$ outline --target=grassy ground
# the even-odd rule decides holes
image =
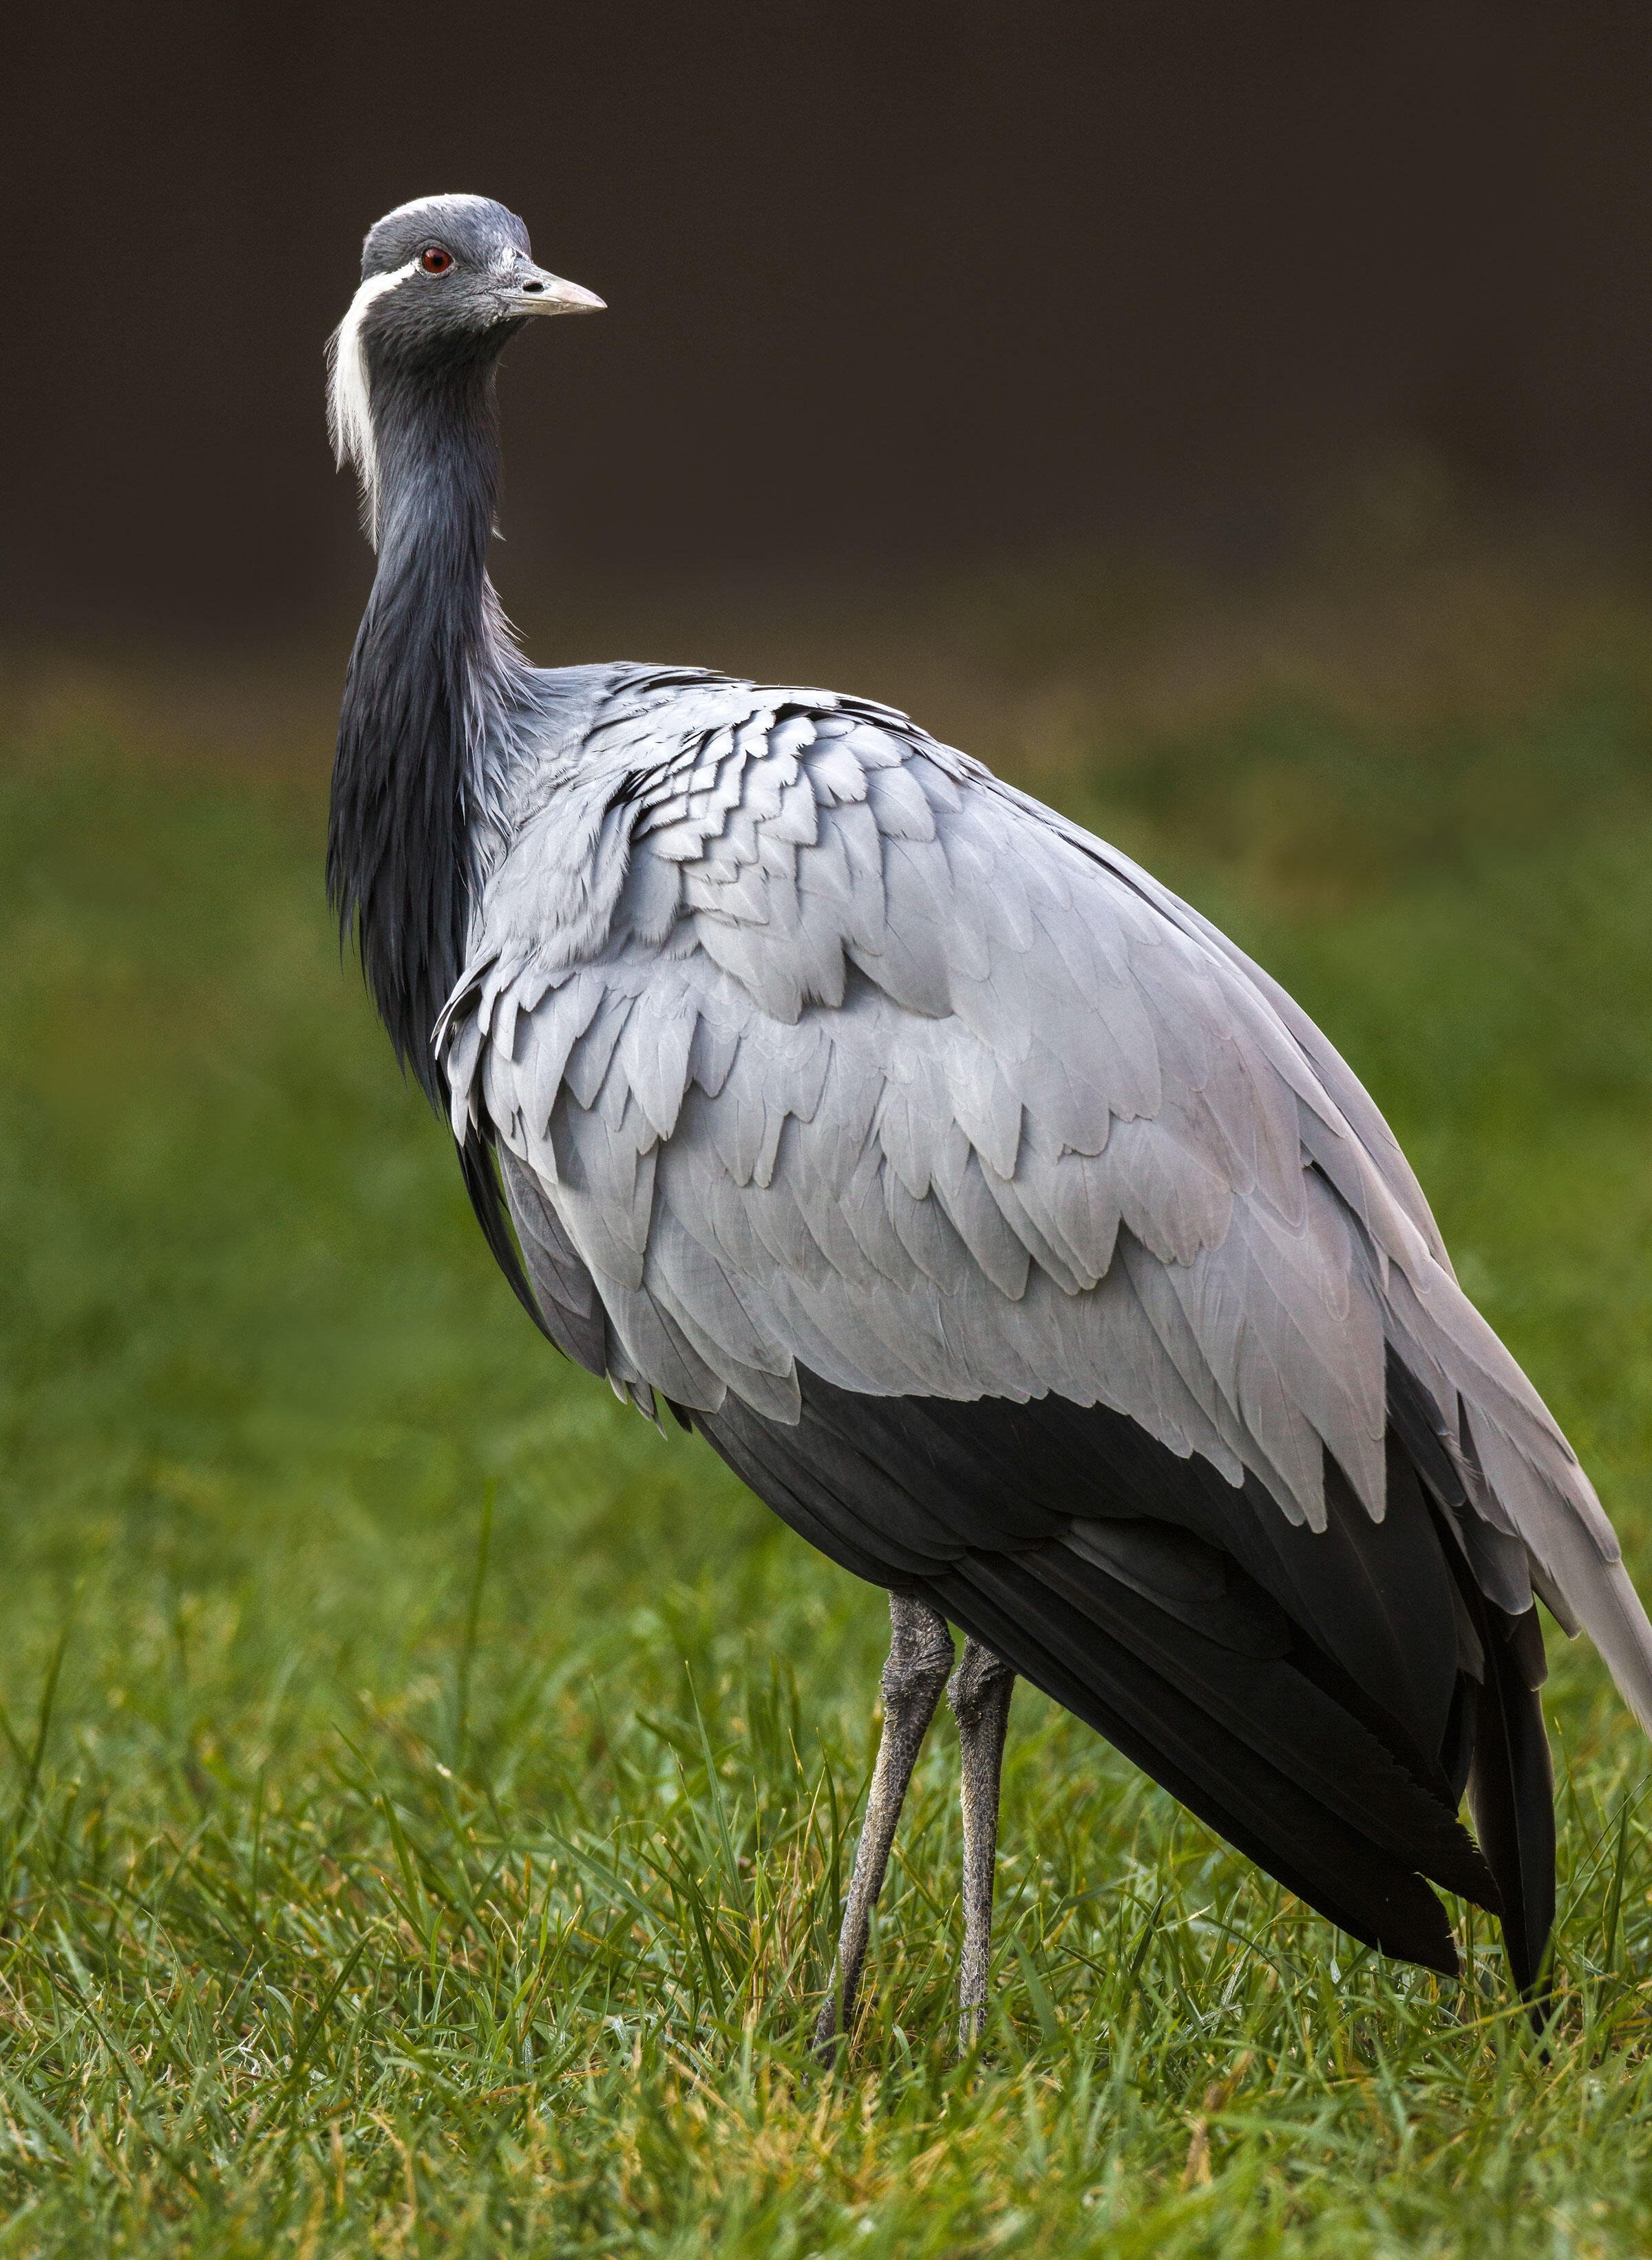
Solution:
[[[949,1993],[958,1927],[951,1730],[938,1727],[908,1813],[852,2061],[823,2080],[804,2056],[870,1756],[883,1607],[774,1523],[696,1443],[660,1438],[534,1338],[481,1252],[440,1133],[399,1084],[318,900],[318,773],[139,757],[104,726],[26,726],[0,774],[0,1408],[7,1574],[0,1595],[0,2253],[753,2255],[1606,2255],[1652,2246],[1646,1752],[1591,1656],[1557,1642],[1550,1694],[1562,1799],[1561,2026],[1546,2061],[1512,2006],[1496,1940],[1463,1918],[1464,1984],[1390,1968],[1303,1912],[1036,1695],[1018,1693],[1006,1787],[996,2013],[978,2061],[954,2063]],[[1580,647],[1503,697],[1406,662],[1399,690],[1277,666],[1187,711],[1108,701],[1063,647],[980,706],[990,746],[1154,862],[1258,950],[1351,1053],[1412,1148],[1473,1290],[1563,1416],[1652,1583],[1652,709],[1634,638],[1594,615]]]

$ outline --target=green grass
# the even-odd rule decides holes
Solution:
[[[1288,1899],[1040,1697],[1018,1692],[1006,1782],[995,2011],[978,2061],[952,2059],[958,1841],[950,1726],[937,1726],[901,1835],[852,2058],[822,2079],[805,2055],[871,1754],[883,1606],[771,1520],[697,1443],[662,1438],[537,1341],[481,1250],[441,1133],[400,1084],[318,902],[318,794],[267,776],[141,763],[82,729],[19,743],[0,776],[0,1305],[5,1576],[0,1606],[0,2253],[1064,2256],[1631,2253],[1652,2240],[1646,1750],[1590,1654],[1557,1643],[1550,1706],[1562,1782],[1561,2019],[1546,2059],[1510,1999],[1495,1936],[1460,1918],[1470,1975],[1458,1985],[1384,1964]],[[1571,1428],[1645,1577],[1652,1577],[1652,709],[1611,680],[1580,683],[1514,721],[1379,734],[1320,702],[1255,701],[1202,733],[1071,754],[1062,791],[1220,916],[1299,993],[1365,1073],[1413,1152],[1473,1289]]]

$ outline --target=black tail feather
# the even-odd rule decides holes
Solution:
[[[1291,1780],[1182,1688],[1145,1669],[1112,1640],[1098,1640],[1095,1624],[1014,1558],[974,1556],[930,1582],[934,1599],[954,1620],[990,1646],[1026,1677],[1083,1719],[1236,1847],[1339,1926],[1377,1949],[1452,1976],[1458,1958],[1444,1909],[1420,1875],[1316,1796]],[[1389,1788],[1396,1770],[1388,1754],[1350,1718],[1348,1744],[1362,1744],[1370,1771]]]
[[[1174,1621],[1139,1591],[1126,1590],[1063,1546],[1034,1549],[1018,1559],[1041,1584],[1062,1594],[1106,1640],[1089,1643],[1093,1671],[1102,1677],[1162,1688],[1189,1708],[1198,1739],[1222,1733],[1377,1850],[1495,1913],[1501,1910],[1498,1886],[1480,1852],[1456,1818],[1455,1806],[1424,1785],[1395,1754],[1391,1737],[1372,1730],[1376,1707],[1348,1705],[1304,1673],[1295,1654],[1278,1659],[1248,1656]],[[1146,1699],[1162,1720],[1164,1696],[1155,1690]]]
[[[1548,1989],[1543,1970],[1555,1912],[1555,1852],[1552,1762],[1540,1699],[1541,1647],[1535,1607],[1515,1619],[1482,1599],[1482,1637],[1487,1664],[1467,1794],[1481,1845],[1502,1893],[1504,1938],[1511,1970],[1522,1993],[1541,2002]]]
[[[883,1585],[926,1591],[947,1614],[1108,1739],[1241,1851],[1355,1938],[1447,1975],[1458,1968],[1449,1925],[1427,1879],[1501,1913],[1516,1982],[1529,1992],[1539,1980],[1554,1912],[1552,1784],[1537,1689],[1541,1663],[1534,1613],[1512,1620],[1482,1592],[1455,1527],[1463,1503],[1446,1448],[1391,1382],[1386,1513],[1375,1522],[1327,1458],[1326,1529],[1293,1526],[1254,1477],[1237,1489],[1196,1455],[1180,1458],[1123,1415],[1050,1398],[1023,1403],[862,1397],[805,1372],[799,1423],[764,1420],[733,1398],[693,1423],[782,1517],[842,1565]],[[1456,1818],[1465,1783],[1481,1841],[1476,1845]]]

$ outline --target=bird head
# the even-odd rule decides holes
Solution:
[[[601,297],[535,265],[523,222],[501,204],[479,196],[448,194],[423,197],[398,207],[376,223],[364,240],[361,286],[329,346],[328,419],[338,462],[353,461],[361,479],[366,530],[376,540],[378,454],[375,428],[375,390],[382,376],[437,379],[445,371],[490,364],[526,321],[533,317],[603,310]]]

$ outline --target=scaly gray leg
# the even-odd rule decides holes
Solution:
[[[960,1981],[959,2046],[965,2052],[978,2039],[984,2024],[990,1947],[1001,1767],[1015,1672],[987,1648],[969,1637],[948,1695],[960,1733],[963,1868],[962,1888],[965,1929]]]
[[[815,2052],[829,2063],[835,2052],[837,2033],[851,2025],[868,1939],[870,1916],[881,1888],[901,1808],[919,1752],[955,1660],[952,1637],[944,1617],[929,1604],[910,1594],[890,1594],[891,1646],[881,1680],[884,1706],[883,1730],[840,1932],[833,1988],[819,2014],[814,2035]]]

